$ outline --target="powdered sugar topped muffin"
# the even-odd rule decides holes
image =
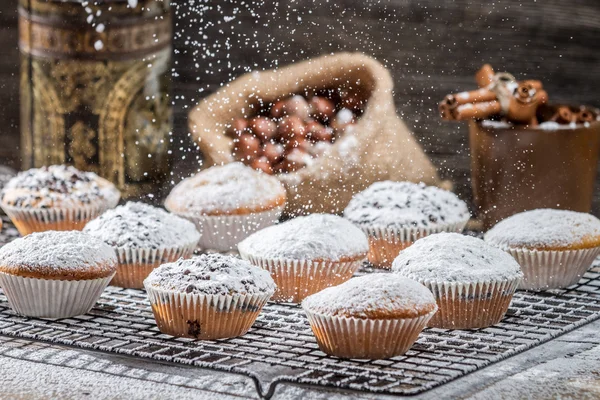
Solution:
[[[454,194],[440,188],[407,182],[384,181],[375,183],[365,190],[355,195],[343,213],[345,217],[360,227],[368,234],[370,242],[369,261],[376,267],[389,268],[393,260],[401,250],[407,247],[419,238],[429,234],[443,231],[460,232],[468,221],[470,216],[466,203],[461,200]]]
[[[211,167],[179,183],[171,192],[165,202],[165,206],[169,211],[193,221],[203,233],[199,247],[221,251],[227,251],[235,248],[237,244],[251,233],[275,223],[281,215],[286,202],[286,190],[277,178],[255,170],[238,162],[219,166]]]
[[[518,264],[506,253],[474,237],[453,233],[439,233],[416,241],[412,246],[402,251],[394,261],[392,270],[404,276],[421,281],[444,282],[488,282],[494,280],[511,280],[522,277],[522,273]]]
[[[523,276],[519,266],[510,256],[480,239],[455,233],[436,233],[418,240],[411,246],[400,253],[393,263],[392,269],[394,273],[416,280],[425,285],[435,296],[439,309],[428,325],[446,329],[466,329],[487,327],[498,323],[505,314],[515,291]]]
[[[275,285],[268,272],[253,266],[248,262],[235,257],[216,254],[206,254],[187,260],[181,260],[163,265],[152,272],[144,282],[156,321],[161,332],[172,335],[208,340],[240,336],[246,333],[253,324],[264,305],[272,295],[275,289]]]
[[[600,253],[600,220],[590,214],[564,210],[548,209],[537,209],[516,214],[500,222],[485,234],[485,241],[504,250],[514,257],[520,264],[525,276],[519,287],[523,289],[543,289],[568,287],[576,283],[590,267],[595,259]]]
[[[600,219],[590,214],[558,209],[537,209],[516,214],[501,221],[485,234],[485,240],[489,243],[502,248],[516,247],[540,250],[573,250],[600,246]]]
[[[370,274],[358,278],[354,278],[338,286],[332,287],[307,297],[302,304],[321,350],[329,354],[345,358],[366,358],[370,359],[387,358],[403,354],[412,346],[419,334],[437,310],[435,298],[427,288],[416,281],[391,274]]]
[[[181,260],[161,266],[152,272],[145,282],[145,286],[183,293],[218,295],[268,293],[273,294],[275,285],[269,273],[252,265],[247,261],[235,257],[218,254],[204,254],[187,260]]]
[[[172,262],[180,258],[189,258],[193,253],[200,238],[200,234],[193,223],[161,209],[143,203],[129,202],[123,206],[120,206],[106,212],[99,217],[89,222],[84,229],[85,232],[99,238],[114,248],[119,258],[119,266],[112,285],[130,288],[143,288],[143,281],[153,269],[164,263]]]
[[[114,274],[116,267],[116,256],[112,248],[96,238],[78,231],[47,231],[39,233],[33,233],[25,237],[16,239],[0,248],[0,272],[32,278],[71,280],[103,278]]]
[[[179,217],[164,210],[150,205],[138,202],[128,202],[126,204],[107,211],[97,218],[89,222],[84,229],[85,232],[101,239],[108,244],[114,247],[125,248],[138,248],[157,249],[163,247],[174,247],[198,242],[200,235],[194,224],[187,220]]]
[[[277,178],[268,175],[255,170],[238,162],[209,168],[181,182],[172,190],[165,202],[166,207],[172,212],[186,214],[219,215],[230,215],[254,213],[269,210],[281,206],[285,203],[286,195],[285,189]]]
[[[21,234],[25,235],[29,233],[50,230],[80,230],[90,220],[99,215],[107,209],[115,207],[119,201],[120,193],[113,184],[91,172],[82,172],[71,166],[55,165],[22,172],[8,182],[0,194],[0,205],[16,226]]]
[[[338,216],[327,214],[313,214],[308,216],[296,218],[262,230],[253,234],[238,245],[238,249],[242,258],[249,260],[254,264],[270,271],[278,287],[274,297],[275,301],[299,302],[304,298],[329,286],[333,286],[348,280],[361,265],[368,251],[368,243],[365,234],[350,222]]]
[[[35,233],[15,240],[0,249],[0,283],[13,309],[18,313],[27,316],[49,318],[66,318],[85,313],[90,310],[114,275],[117,265],[117,259],[113,249],[99,239],[78,231],[48,231],[40,233]]]
[[[240,243],[238,247],[241,253],[251,254],[265,258],[278,259],[313,260],[327,260],[336,261],[347,259],[364,258],[368,250],[368,243],[363,232],[345,219],[331,214],[312,214],[308,216],[298,217],[285,222],[262,230],[252,235]]]

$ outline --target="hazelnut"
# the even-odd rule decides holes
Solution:
[[[266,117],[256,117],[250,120],[249,126],[253,134],[263,141],[265,142],[270,140],[276,135],[277,131],[277,124],[270,119]]]
[[[284,116],[285,114],[285,108],[286,102],[283,100],[277,100],[272,106],[269,113],[270,117],[275,118],[280,118]]]
[[[291,115],[298,116],[302,120],[308,119],[311,111],[311,108],[306,100],[303,96],[299,95],[295,95],[285,101],[285,111],[286,115]]]
[[[316,121],[311,121],[306,124],[307,136],[310,140],[314,142],[323,141],[327,141],[331,142],[333,138],[333,134],[332,129],[323,125]]]
[[[279,162],[282,158],[284,154],[284,147],[280,144],[270,143],[266,143],[263,148],[263,154],[268,160],[272,164]]]
[[[249,161],[255,159],[261,155],[261,147],[259,139],[249,134],[242,134],[237,140],[234,144],[233,154],[236,159],[242,161],[246,160]]]
[[[255,169],[263,171],[265,173],[269,174],[273,174],[273,169],[270,162],[269,161],[265,156],[261,156],[253,161],[250,166]]]
[[[289,152],[293,150],[294,149],[299,148],[303,150],[307,150],[311,145],[309,141],[307,141],[305,137],[301,136],[294,136],[294,137],[287,141],[285,145],[286,147],[286,151]]]
[[[304,137],[306,134],[306,130],[305,125],[301,118],[295,115],[291,115],[283,118],[279,123],[277,127],[277,132],[279,137],[284,141],[288,141],[298,136]]]
[[[247,120],[243,118],[235,118],[230,125],[227,130],[226,133],[229,137],[235,138],[241,136],[247,128],[248,126]]]
[[[312,116],[320,121],[325,122],[329,121],[333,116],[335,112],[335,104],[330,100],[324,97],[315,96],[310,99],[310,103],[311,115]]]

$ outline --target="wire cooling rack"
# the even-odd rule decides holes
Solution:
[[[543,292],[517,292],[503,321],[494,327],[476,330],[456,330],[426,329],[406,355],[386,360],[346,360],[328,356],[319,350],[302,310],[296,305],[268,303],[248,334],[238,338],[214,341],[200,341],[172,337],[160,333],[156,326],[144,291],[108,287],[94,309],[88,314],[68,319],[46,320],[18,316],[9,307],[5,297],[0,293],[0,334],[162,361],[184,364],[245,375],[252,378],[260,396],[270,399],[278,383],[288,382],[385,394],[409,395],[421,393],[530,348],[539,345],[600,317],[600,266],[589,270],[578,284],[566,290]],[[18,234],[8,223],[0,236],[0,244],[5,243]],[[372,273],[367,267],[361,273]]]

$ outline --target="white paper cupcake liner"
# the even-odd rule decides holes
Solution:
[[[415,241],[429,235],[442,232],[454,232],[461,233],[468,222],[468,219],[461,222],[433,227],[407,227],[402,229],[394,228],[377,227],[359,226],[369,239],[370,246],[368,259],[373,266],[385,269],[390,269],[393,261],[403,249],[409,246]]]
[[[497,324],[504,316],[521,279],[519,276],[511,280],[478,282],[474,283],[442,282],[418,280],[432,292],[438,305],[438,311],[429,322],[428,326],[446,329],[471,329],[488,327]]]
[[[67,318],[87,313],[94,305],[112,278],[114,274],[109,277],[85,280],[54,280],[23,277],[5,273],[0,273],[0,283],[11,307],[18,314],[30,317],[49,318]]]
[[[278,206],[276,208],[262,212],[239,215],[224,215],[218,216],[186,214],[178,213],[178,215],[189,220],[195,224],[202,235],[198,244],[201,249],[206,250],[212,250],[224,252],[236,249],[237,244],[256,231],[263,229],[276,223],[279,219],[285,206]]]
[[[168,291],[149,286],[145,286],[150,301],[157,325],[161,332],[174,336],[187,337],[204,340],[211,340],[241,336],[250,329],[263,307],[273,293],[217,295],[191,294]]]
[[[119,198],[115,198],[102,204],[88,205],[75,208],[50,208],[46,209],[34,208],[24,208],[11,206],[4,204],[0,205],[16,227],[20,234],[24,236],[33,232],[41,232],[51,230],[61,231],[74,230],[82,230],[87,222],[97,217],[109,209],[113,208],[118,204]]]
[[[401,355],[407,352],[418,338],[418,336],[435,313],[435,310],[423,316],[414,318],[396,319],[366,319],[332,316],[316,313],[304,308],[306,314],[320,349],[327,354],[343,358],[370,359],[383,359]]]
[[[118,263],[116,275],[111,282],[111,285],[127,288],[133,288],[140,289],[144,287],[143,282],[150,272],[162,264],[175,261],[181,258],[190,258],[197,246],[196,241],[182,246],[156,249],[140,248],[115,248],[119,263]]]
[[[338,285],[350,279],[362,264],[364,259],[343,262],[329,261],[289,260],[281,259],[268,259],[256,256],[240,251],[240,256],[254,265],[269,271],[278,288],[271,301],[299,303],[308,296],[329,287]]]
[[[600,253],[600,247],[586,249],[558,251],[544,251],[510,248],[504,248],[504,250],[513,256],[520,265],[524,275],[524,279],[519,286],[519,289],[548,289],[565,288],[575,284],[580,280],[583,275],[591,266],[596,258]]]

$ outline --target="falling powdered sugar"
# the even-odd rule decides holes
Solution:
[[[530,249],[546,250],[571,249],[594,247],[600,245],[600,220],[594,216],[589,214],[565,210],[551,209],[537,209],[516,214],[503,220],[486,233],[485,241],[495,246],[506,248],[524,247]]]
[[[218,295],[274,293],[276,286],[268,271],[254,266],[247,262],[234,256],[216,254],[205,254],[185,260],[181,259],[172,263],[164,264],[151,272],[144,282],[145,287],[191,294],[199,294]]]
[[[308,216],[300,217],[264,229],[251,235],[238,245],[240,252],[250,255],[270,259],[305,260],[327,260],[336,261],[364,256],[368,251],[368,240],[364,233],[357,227],[343,218],[329,214],[313,214]]]
[[[394,261],[392,267],[393,272],[420,281],[469,283],[516,279],[523,276],[519,265],[512,256],[498,248],[492,246],[477,238],[454,233],[438,233],[417,240],[413,245],[402,251]]]
[[[242,209],[253,211],[263,211],[282,204],[285,199],[285,189],[278,179],[250,168],[238,162],[212,167],[202,171],[195,175],[180,182],[171,192],[164,204],[169,211],[180,213],[203,214],[213,215],[233,213],[237,210]]]
[[[423,315],[435,309],[436,303],[432,293],[424,286],[416,281],[393,274],[381,273],[375,273],[352,279],[340,285],[328,288],[316,294],[309,296],[303,301],[302,306],[312,312],[329,315],[359,318],[371,318],[400,317],[409,318]]]
[[[374,227],[391,228],[421,227],[434,228],[467,221],[470,216],[466,203],[461,200],[453,193],[436,187],[408,182],[383,181],[375,183],[365,190],[355,195],[344,211],[344,217],[358,225]]]
[[[73,278],[88,274],[93,268],[100,276],[106,276],[115,271],[117,262],[116,254],[112,248],[99,239],[79,231],[47,231],[31,234],[13,241],[0,248],[0,268],[5,272],[28,276],[33,275],[42,275],[49,278],[55,275],[68,280],[71,274]]]
[[[136,202],[129,202],[124,205],[107,211],[99,217],[89,222],[84,229],[85,233],[95,236],[111,246],[119,248],[141,248],[150,249],[169,248],[197,243],[200,238],[200,234],[193,223],[156,207],[147,204]]]

